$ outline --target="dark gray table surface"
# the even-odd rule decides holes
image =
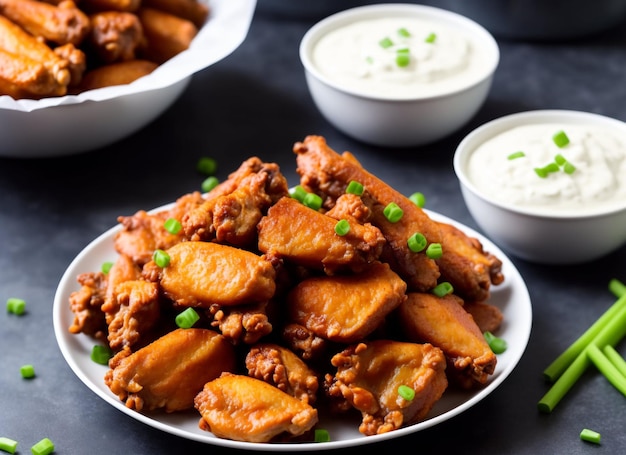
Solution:
[[[228,58],[195,75],[188,89],[170,109],[141,131],[109,147],[74,156],[27,160],[0,158],[0,304],[11,296],[26,299],[28,312],[19,319],[0,310],[0,435],[19,440],[19,454],[30,453],[30,446],[45,436],[55,441],[57,454],[227,453],[237,451],[191,441],[158,430],[130,418],[92,393],[67,366],[56,341],[52,323],[52,303],[59,280],[72,259],[93,239],[116,223],[116,217],[171,202],[178,196],[199,188],[201,178],[194,169],[198,158],[209,154],[219,161],[221,179],[252,154],[278,163],[290,181],[297,179],[292,144],[310,134],[322,134],[336,151],[351,150],[367,168],[405,193],[418,189],[427,195],[428,207],[479,230],[465,207],[452,167],[452,155],[461,138],[476,126],[502,115],[526,110],[556,108],[590,111],[626,120],[626,26],[570,42],[529,42],[500,40],[501,58],[489,97],[477,116],[459,132],[435,144],[407,150],[387,150],[362,144],[338,132],[321,117],[308,94],[298,54],[299,41],[313,21],[273,16],[257,11],[245,42]],[[516,369],[492,394],[465,412],[437,426],[371,447],[386,452],[408,450],[412,453],[543,454],[623,453],[626,449],[626,400],[597,371],[589,370],[551,414],[539,414],[536,404],[548,388],[541,371],[615,300],[606,287],[611,277],[626,281],[626,248],[590,264],[571,266],[541,266],[510,257],[527,284],[532,301],[533,325],[528,347]],[[602,433],[602,445],[580,442],[579,433],[586,426]],[[26,362],[36,367],[37,378],[23,381],[18,368]],[[359,453],[363,447],[344,449],[343,453]]]

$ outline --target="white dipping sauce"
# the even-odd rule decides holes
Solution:
[[[446,93],[463,87],[476,80],[484,69],[484,58],[471,38],[458,30],[441,23],[410,17],[403,18],[399,17],[358,21],[332,31],[320,39],[313,50],[312,60],[320,72],[340,85],[370,95],[405,99]],[[396,61],[397,51],[408,48],[409,62],[407,66],[399,66]],[[380,41],[388,38],[393,44],[388,47],[382,47]],[[403,36],[398,30],[406,30],[409,36]]]
[[[468,162],[468,177],[478,189],[492,198],[520,208],[542,213],[572,215],[606,211],[626,206],[626,139],[603,127],[569,124],[543,124],[520,126],[500,134],[481,145],[473,152]],[[563,166],[541,178],[535,170],[554,162],[558,154],[576,168],[570,173],[565,171]],[[564,131],[571,142],[560,149],[551,138],[559,131]],[[512,159],[507,158],[517,152],[523,152],[524,156]]]

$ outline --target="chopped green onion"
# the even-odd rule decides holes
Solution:
[[[25,312],[26,303],[25,300],[18,298],[7,298],[7,311],[16,315],[23,315]]]
[[[433,31],[433,33],[431,33],[425,38],[425,42],[430,43],[434,43],[436,39],[436,35]]]
[[[622,283],[620,280],[616,279],[610,279],[608,287],[610,292],[613,293],[616,298],[619,298],[625,295],[626,295],[626,284]]]
[[[317,211],[318,210],[322,207],[323,200],[320,196],[314,193],[307,193],[302,202],[304,205]]]
[[[192,327],[200,318],[197,312],[191,306],[182,312],[177,315],[175,319],[176,324],[181,328],[188,329]]]
[[[398,387],[397,391],[400,396],[405,400],[408,401],[412,401],[415,397],[415,390],[412,388],[406,385],[403,384]]]
[[[593,443],[598,444],[600,444],[601,439],[601,435],[597,432],[586,428],[581,431],[580,435],[580,439],[584,441]]]
[[[534,169],[537,175],[542,178],[546,178],[549,173],[553,173],[558,171],[559,170],[559,166],[555,163],[553,162],[541,168],[536,168]]]
[[[307,193],[307,192],[301,185],[297,185],[291,189],[290,188],[289,193],[292,198],[297,200],[302,203]]]
[[[345,192],[349,194],[354,194],[358,196],[360,196],[363,194],[364,188],[362,184],[356,181],[350,181],[347,187]]]
[[[438,297],[443,297],[454,292],[454,289],[451,283],[447,282],[441,282],[433,288],[432,293],[436,295]]]
[[[14,454],[17,448],[18,442],[12,439],[5,437],[0,437],[0,450],[12,454]]]
[[[348,221],[344,219],[342,219],[337,222],[334,229],[337,235],[341,236],[345,236],[350,230],[350,225]]]
[[[396,63],[398,67],[405,67],[409,65],[410,63],[410,56],[409,49],[403,48],[405,49],[398,49],[396,53]]]
[[[214,176],[210,176],[203,181],[201,185],[201,188],[203,192],[207,193],[211,191],[213,189],[219,184],[219,180]]]
[[[420,192],[415,192],[409,196],[409,200],[419,207],[422,208],[424,207],[426,203],[426,199],[424,194]]]
[[[570,141],[568,137],[565,132],[561,130],[554,134],[552,138],[553,141],[557,147],[562,148],[569,144]]]
[[[109,273],[114,264],[113,262],[109,261],[102,263],[101,268],[102,273],[106,274],[105,275]]]
[[[557,165],[562,166],[567,162],[566,158],[561,154],[557,154],[556,156],[555,154],[555,159],[554,159],[557,164]]]
[[[587,353],[591,361],[610,383],[626,397],[626,378],[593,342],[587,348]]]
[[[570,174],[571,175],[576,169],[576,167],[569,162],[566,162],[563,166],[563,170],[566,174]]]
[[[112,356],[112,351],[110,347],[105,345],[98,344],[93,346],[91,352],[90,357],[92,361],[98,364],[103,365],[108,365],[109,361]]]
[[[208,157],[201,157],[197,163],[197,170],[203,174],[209,176],[211,176],[215,174],[217,170],[217,162],[215,159]]]
[[[407,38],[411,36],[410,32],[407,29],[403,27],[399,29],[398,28],[397,32],[399,36]]]
[[[35,377],[35,371],[33,365],[29,364],[20,367],[20,371],[22,378],[26,379],[30,379]]]
[[[507,158],[509,160],[513,160],[519,158],[525,157],[525,153],[522,151],[518,151],[508,155]]]
[[[44,438],[37,443],[31,447],[31,453],[34,455],[48,455],[54,452],[55,447],[52,441],[48,438]]]
[[[494,354],[500,354],[506,351],[508,346],[505,340],[496,336],[489,331],[484,332],[484,336],[491,349]]]
[[[177,219],[173,218],[168,218],[164,223],[164,227],[169,233],[174,234],[174,235],[179,233],[182,228],[181,224]]]
[[[170,262],[170,257],[168,253],[163,250],[159,249],[158,249],[154,251],[153,255],[153,259],[157,266],[164,268],[168,266]]]
[[[427,240],[423,234],[416,232],[407,240],[407,245],[411,251],[417,253],[422,251],[426,248]]]
[[[386,49],[392,46],[393,46],[393,42],[390,38],[386,37],[379,41],[379,45],[383,48]]]
[[[391,202],[384,208],[383,213],[386,218],[389,222],[394,223],[398,222],[402,217],[404,213],[402,209],[395,203]]]
[[[616,351],[614,347],[610,345],[606,345],[602,350],[605,355],[617,369],[622,375],[626,377],[626,360],[621,356],[619,352]]]
[[[319,443],[328,442],[330,441],[330,436],[328,431],[324,429],[315,429],[314,434],[314,438],[315,442]]]
[[[427,257],[431,259],[438,259],[443,255],[443,251],[442,246],[440,243],[432,243],[427,247],[426,252]]]

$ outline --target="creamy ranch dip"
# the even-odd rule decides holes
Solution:
[[[468,162],[469,178],[478,189],[492,198],[521,208],[546,213],[572,215],[604,211],[626,206],[626,138],[602,127],[567,124],[543,124],[520,126],[500,134],[478,147],[472,154]],[[562,131],[570,141],[562,147],[556,146],[553,136]]]
[[[312,60],[319,71],[339,84],[366,94],[398,98],[412,98],[428,95],[442,94],[461,87],[477,77],[484,68],[484,58],[470,38],[457,30],[440,23],[409,17],[403,17],[366,20],[355,22],[330,32],[319,40],[313,49]]]

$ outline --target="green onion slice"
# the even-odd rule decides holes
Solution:
[[[170,257],[168,253],[161,249],[158,249],[154,251],[153,255],[153,259],[157,266],[164,268],[168,266],[170,262]]]
[[[210,176],[214,175],[217,170],[217,162],[215,159],[208,157],[201,157],[198,161],[196,167],[199,172],[205,175]]]
[[[350,181],[347,187],[345,192],[349,194],[354,194],[358,196],[360,196],[363,194],[364,188],[362,184],[356,181]]]
[[[405,53],[404,51],[403,53],[404,49],[402,49],[397,51],[396,56],[396,65],[399,67],[405,67],[409,65],[410,63],[410,55],[407,48]]]
[[[302,203],[307,193],[307,192],[301,185],[297,185],[294,187],[289,189],[289,193],[292,198],[297,200]]]
[[[303,199],[302,203],[306,206],[312,209],[318,211],[321,207],[323,202],[322,198],[318,195],[314,193],[307,193]]]
[[[395,203],[391,202],[384,208],[383,213],[386,218],[389,222],[394,223],[399,222],[402,217],[404,213],[402,209]]]
[[[173,218],[168,218],[164,223],[164,227],[169,233],[174,234],[174,235],[179,233],[182,228],[181,224],[177,219]]]
[[[576,168],[574,165],[569,162],[565,162],[563,166],[563,170],[566,174],[570,174],[571,175],[574,171],[575,173]]]
[[[581,440],[597,444],[600,444],[601,440],[601,434],[593,430],[584,428],[586,429],[581,430],[580,437]]]
[[[101,268],[101,272],[105,274],[105,275],[109,273],[114,264],[114,263],[110,261],[105,261],[107,262],[102,263]]]
[[[425,195],[423,193],[419,192],[415,192],[409,196],[409,200],[415,204],[417,206],[421,208],[425,207],[426,201]]]
[[[383,48],[386,49],[394,45],[393,41],[388,37],[386,37],[379,41],[379,45]]]
[[[398,387],[397,391],[400,396],[405,400],[408,401],[412,401],[415,397],[415,390],[412,388],[406,385],[403,384]]]
[[[405,28],[403,27],[399,29],[398,28],[397,32],[399,36],[407,38],[411,36],[411,33]]]
[[[201,185],[201,188],[204,193],[209,192],[213,189],[219,184],[219,180],[214,176],[210,176],[203,181]]]
[[[425,38],[425,42],[428,43],[434,43],[437,37],[435,33],[433,32],[432,32]]]
[[[200,318],[197,312],[193,308],[189,307],[177,315],[175,319],[177,326],[184,329],[188,329],[192,327]]]
[[[12,298],[7,298],[7,312],[17,315],[23,315],[25,312],[26,303],[25,300],[18,298]]]
[[[552,139],[556,146],[560,148],[562,148],[569,144],[570,140],[566,134],[563,130],[560,130],[553,135]]]
[[[330,441],[330,436],[328,431],[324,429],[315,429],[314,434],[314,438],[315,442],[319,443],[328,442]]]
[[[35,371],[33,365],[29,364],[27,364],[20,367],[20,371],[22,378],[26,379],[30,379],[35,377]]]
[[[427,238],[422,234],[417,232],[411,235],[407,241],[408,246],[411,251],[417,253],[422,251],[426,248],[427,242]]]
[[[17,448],[18,442],[12,439],[5,437],[0,437],[0,450],[6,452],[10,454],[14,454],[15,453]]]
[[[500,354],[506,351],[508,346],[505,340],[496,336],[489,331],[483,333],[485,339],[489,345],[491,349],[494,354]]]
[[[344,219],[342,219],[337,222],[334,228],[335,231],[337,235],[342,236],[343,236],[347,235],[350,230],[350,225],[348,221]]]
[[[442,282],[433,288],[432,292],[438,297],[443,297],[454,292],[454,289],[451,283],[447,282]]]
[[[112,351],[109,346],[98,344],[93,346],[90,356],[91,360],[96,363],[102,365],[108,365],[109,361],[112,356]]]
[[[525,153],[522,151],[518,151],[508,155],[507,158],[508,160],[512,160],[520,158],[525,157]]]
[[[431,259],[438,259],[443,255],[443,251],[442,246],[440,243],[432,243],[427,247],[426,251],[426,255]]]
[[[55,448],[54,443],[48,438],[44,438],[31,447],[31,453],[34,455],[48,455],[54,452]]]

